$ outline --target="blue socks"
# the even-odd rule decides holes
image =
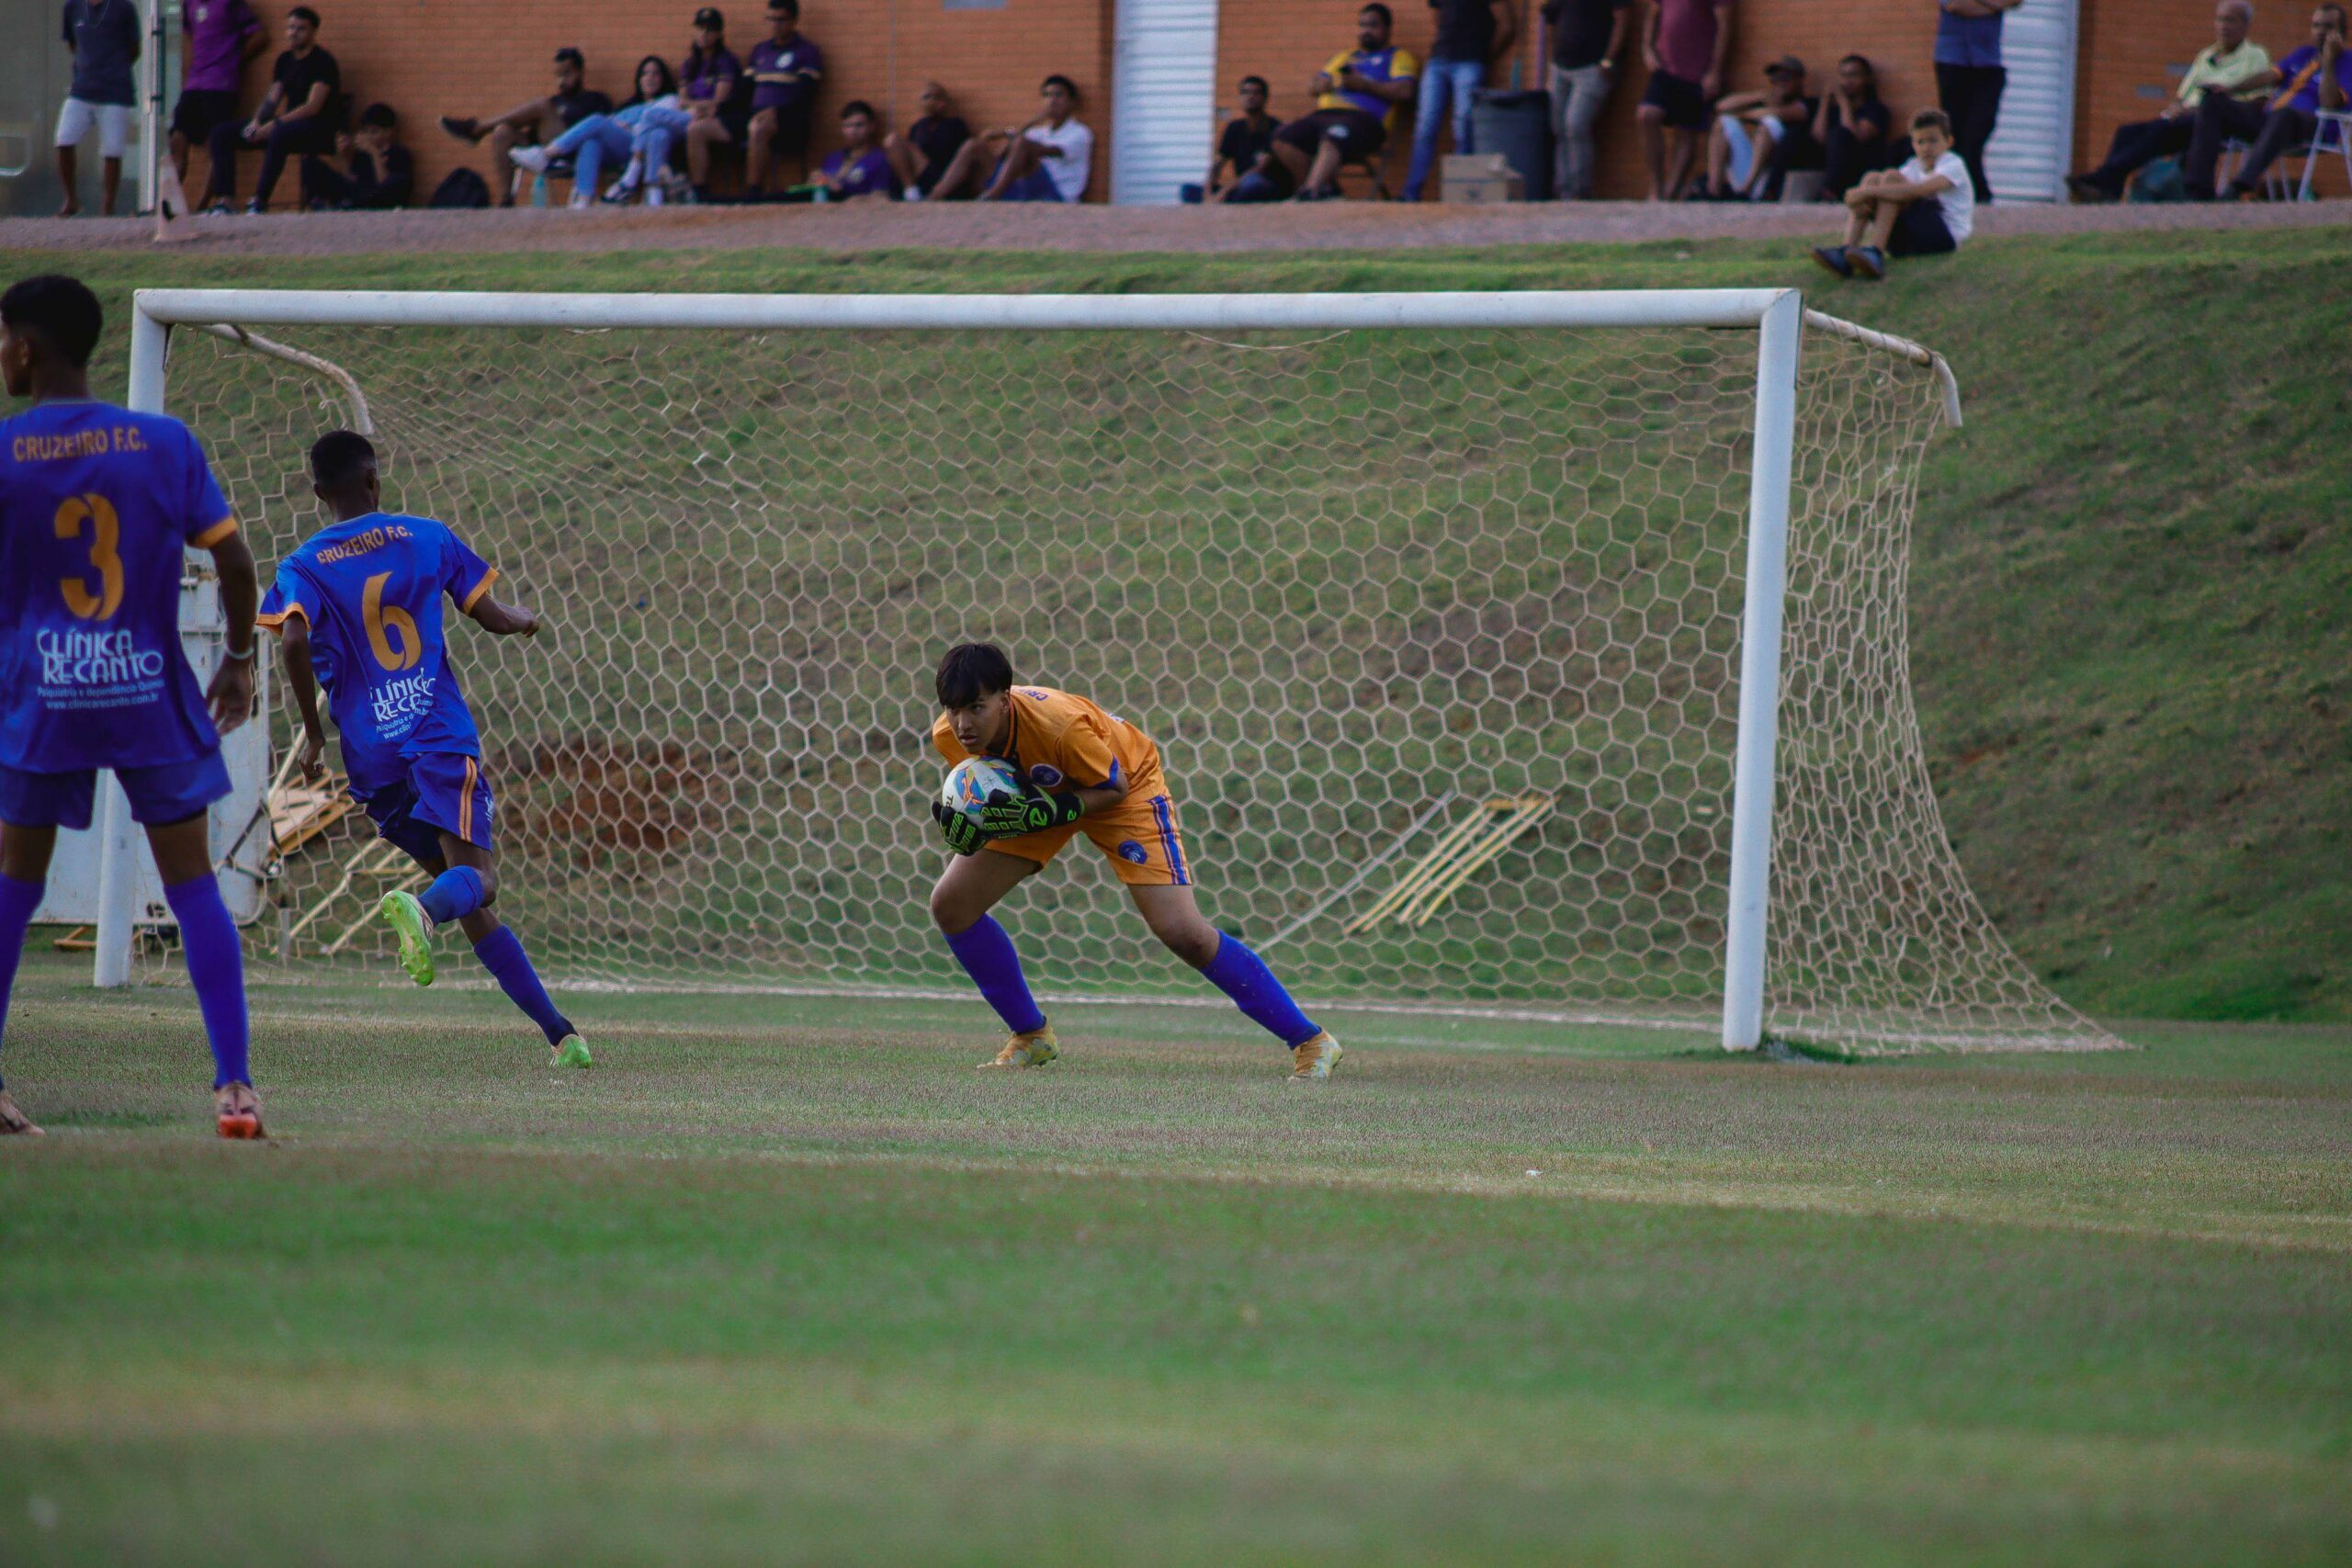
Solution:
[[[555,1007],[540,981],[518,937],[503,925],[473,947],[474,953],[493,976],[505,995],[540,1027],[551,1046],[573,1032],[571,1024]],[[427,897],[463,869],[458,867],[436,881]],[[473,885],[479,893],[478,877]]]
[[[1228,996],[1247,1017],[1278,1037],[1286,1045],[1295,1046],[1317,1035],[1321,1030],[1302,1013],[1283,986],[1258,956],[1237,937],[1220,931],[1221,942],[1215,957],[1200,973]]]
[[[8,1000],[32,914],[42,897],[45,883],[27,882],[0,874],[0,1039],[4,1039]]]
[[[419,898],[419,903],[436,925],[453,922],[480,908],[483,901],[483,886],[479,873],[471,867],[458,866],[447,869],[437,877]]]
[[[985,916],[963,931],[946,935],[948,946],[984,997],[1012,1033],[1027,1033],[1045,1027],[1046,1019],[1030,993],[1016,949],[1003,928],[989,916]]]
[[[178,925],[191,978],[216,1064],[215,1089],[232,1082],[251,1082],[248,1062],[248,1023],[239,936],[212,874],[164,888],[165,898]]]

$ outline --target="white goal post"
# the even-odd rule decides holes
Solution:
[[[336,378],[352,399],[379,396],[366,370],[301,334],[325,329],[602,334],[704,333],[790,334],[954,334],[1161,333],[1219,341],[1234,334],[1419,333],[1431,335],[1630,333],[1667,329],[1754,335],[1745,474],[1705,475],[1696,483],[1745,490],[1745,527],[1737,581],[1736,735],[1731,761],[1727,882],[1721,901],[1721,1040],[1726,1050],[1753,1050],[1767,1037],[1767,976],[1773,900],[1776,755],[1784,693],[1781,663],[1793,479],[1798,454],[1800,353],[1808,327],[1919,377],[1912,392],[1958,423],[1957,390],[1942,361],[1917,344],[1806,312],[1798,291],[1782,288],[1266,295],[805,296],[170,289],[140,290],[131,328],[129,400],[133,407],[191,416],[209,447],[218,437],[169,382],[171,333],[177,328],[281,333],[293,347],[268,351]],[[2093,1044],[2111,1043],[2025,976],[1999,980],[2032,1018],[2000,1041],[1974,1041],[1963,1028],[1944,1039],[1917,1020],[1939,1001],[1899,1004],[1912,1022],[1882,1032],[1891,1044]],[[129,980],[133,933],[128,874],[117,852],[107,857],[95,971],[99,986]],[[1862,444],[1856,462],[1883,466],[1881,481],[1900,502],[1905,561],[1911,479],[1895,469],[1905,459]],[[1896,649],[1898,719],[1909,722],[1907,679]],[[111,852],[131,844],[125,823],[112,821],[104,841]],[[1973,911],[1955,863],[1943,875]],[[1984,934],[1970,941],[2000,946],[1978,910]],[[1924,764],[1905,787],[1925,789]],[[121,810],[118,791],[107,791],[108,812]]]

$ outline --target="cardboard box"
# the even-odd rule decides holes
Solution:
[[[1501,153],[1485,154],[1450,154],[1441,161],[1441,198],[1447,204],[1487,205],[1524,200],[1524,184]]]
[[[1447,154],[1441,161],[1442,180],[1448,185],[1460,181],[1500,180],[1512,174],[1505,156],[1500,153],[1481,154]]]

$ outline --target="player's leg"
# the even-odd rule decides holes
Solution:
[[[551,1051],[551,1065],[582,1067],[594,1065],[589,1048],[573,1023],[555,1006],[517,934],[489,908],[497,889],[494,852],[443,830],[440,839],[446,867],[424,897],[444,912],[435,919],[456,919],[478,959],[511,1001],[541,1030]],[[474,885],[483,889],[480,901],[466,908],[462,894]],[[434,897],[447,883],[451,896],[446,904]]]
[[[221,1137],[246,1139],[265,1136],[260,1106],[253,1089],[248,1062],[249,1029],[240,940],[232,919],[221,897],[211,861],[209,813],[202,811],[170,822],[146,824],[147,836],[169,906],[179,930],[189,973],[215,1062],[216,1118]]]
[[[0,820],[0,1047],[5,1047],[8,1002],[30,920],[43,896],[57,829],[53,826],[23,826],[12,820]],[[0,1135],[39,1134],[43,1131],[16,1105],[0,1076]],[[5,1068],[5,1052],[0,1050],[0,1068]]]
[[[930,912],[955,956],[1012,1035],[997,1057],[980,1066],[1017,1067],[1045,1065],[1059,1054],[1050,1025],[1031,993],[1012,938],[988,912],[1020,882],[1041,869],[1043,862],[985,847],[975,853],[952,859],[930,895]]]

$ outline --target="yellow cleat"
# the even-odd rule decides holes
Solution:
[[[995,1057],[976,1065],[982,1068],[1021,1068],[1040,1066],[1057,1059],[1057,1043],[1049,1022],[1036,1031],[1012,1035]]]
[[[1343,1054],[1341,1045],[1326,1031],[1293,1047],[1294,1067],[1287,1079],[1291,1083],[1328,1080]]]

